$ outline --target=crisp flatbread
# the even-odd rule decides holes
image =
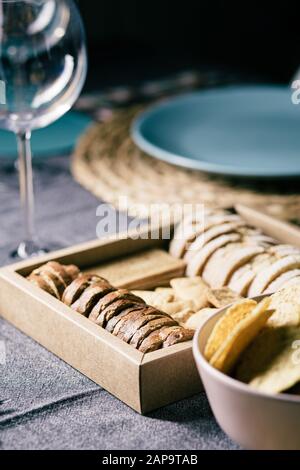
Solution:
[[[269,393],[279,393],[289,389],[300,381],[300,328],[293,326],[283,326],[279,328],[265,328],[244,353],[241,357],[238,364],[235,375],[237,379],[248,384],[257,390]]]
[[[295,269],[300,268],[300,254],[298,255],[291,255],[281,259],[274,263],[269,267],[264,270],[257,275],[251,285],[248,292],[249,297],[254,297],[262,294],[273,280],[285,272]]]
[[[280,245],[276,245],[272,247],[269,248],[269,252],[281,258],[287,256],[296,254],[296,255],[300,253],[300,249],[297,247],[290,245],[286,244],[282,244]]]
[[[241,226],[245,225],[245,222],[241,221],[235,221],[237,222],[226,223],[215,226],[205,231],[199,236],[197,238],[189,247],[185,254],[184,259],[187,263],[192,259],[196,252],[202,249],[207,243],[216,238],[222,235],[233,232]]]
[[[271,253],[266,252],[258,255],[253,258],[250,262],[244,265],[235,271],[231,277],[228,283],[228,287],[243,296],[247,296],[248,290],[255,277],[259,272],[268,267],[277,260],[274,255],[269,254]]]
[[[293,286],[300,284],[300,276],[297,276],[287,281],[282,285],[281,289],[282,289]]]
[[[275,310],[275,312],[269,320],[267,325],[277,328],[283,326],[300,326],[300,284],[283,289],[272,295],[271,298],[270,308]]]
[[[238,323],[245,319],[253,310],[256,307],[257,303],[256,301],[249,299],[245,299],[236,303],[232,306],[226,310],[224,314],[215,325],[207,342],[204,353],[207,360],[210,360],[216,352],[221,346],[229,336]]]
[[[273,281],[264,292],[264,294],[272,294],[272,293],[276,292],[283,287],[291,280],[300,276],[300,269],[296,269],[294,270],[288,271],[282,274]]]
[[[220,250],[215,253],[208,263],[203,272],[203,278],[211,287],[216,289],[225,286],[236,269],[245,264],[252,258],[264,251],[263,247],[249,246],[245,245],[226,252],[226,248],[222,254]]]
[[[237,233],[232,233],[230,234],[222,235],[216,238],[209,242],[199,251],[194,254],[193,258],[190,259],[188,263],[186,272],[187,276],[192,277],[201,275],[206,263],[209,259],[218,249],[223,247],[230,243],[237,242],[241,240],[241,236]]]
[[[271,299],[267,298],[261,302],[242,320],[238,323],[210,360],[211,365],[223,373],[230,373],[233,369],[241,355],[256,337],[263,328],[273,312],[272,310],[267,310]]]
[[[208,290],[208,293],[207,298],[209,303],[214,307],[219,308],[217,309],[223,308],[241,299],[242,298],[238,294],[227,287],[222,287],[224,288]]]
[[[177,258],[183,258],[189,248],[196,238],[214,227],[225,223],[242,222],[241,218],[239,216],[230,214],[215,214],[212,216],[208,215],[204,215],[203,219],[194,223],[184,221],[179,225],[175,231],[174,237],[170,245],[169,251],[171,255]]]

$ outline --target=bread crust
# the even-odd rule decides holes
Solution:
[[[128,300],[132,302],[132,304],[145,304],[144,300],[133,294],[129,291],[125,289],[120,289],[110,293],[99,300],[92,310],[89,316],[90,320],[105,328],[107,322],[106,318],[107,308],[113,303],[119,300]]]
[[[164,317],[154,320],[151,321],[137,331],[133,336],[130,342],[130,344],[134,347],[138,349],[140,345],[147,336],[153,331],[158,330],[165,326],[177,326],[178,324],[176,321],[170,318],[164,316]]]
[[[86,288],[76,302],[71,305],[71,308],[75,310],[79,313],[85,316],[88,316],[93,308],[101,298],[115,290],[106,280],[103,279],[93,284]]]
[[[129,314],[140,310],[146,308],[140,304],[138,304],[125,309],[120,312],[108,321],[105,329],[109,332],[112,333],[118,325],[120,321],[124,318],[124,319],[128,318]]]
[[[85,274],[77,277],[66,289],[62,298],[62,300],[66,305],[70,306],[75,303],[84,291],[88,287],[96,283],[101,279],[100,276],[87,274]]]
[[[128,343],[139,329],[143,327],[151,321],[153,320],[157,320],[161,318],[171,318],[167,316],[162,312],[154,308],[150,307],[131,315],[118,329],[118,332],[114,331],[114,334],[124,341]]]

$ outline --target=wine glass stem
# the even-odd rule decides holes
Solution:
[[[18,150],[19,156],[19,172],[20,192],[21,202],[24,218],[25,240],[27,242],[33,242],[35,238],[34,209],[34,199],[33,182],[32,163],[31,140],[31,131],[21,131],[17,133]]]

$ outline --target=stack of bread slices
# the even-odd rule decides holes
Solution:
[[[57,298],[80,314],[88,318],[93,322],[137,349],[143,353],[147,353],[193,339],[194,331],[183,327],[169,315],[154,307],[147,305],[143,299],[127,290],[114,288],[106,279],[94,274],[82,274],[76,266],[65,266],[55,262],[50,262],[33,271],[28,278],[28,280]]]
[[[248,225],[240,216],[223,210],[205,211],[200,218],[197,214],[186,218],[177,226],[173,239],[170,245],[170,255],[186,261],[186,275],[190,277],[200,276],[212,289],[218,289],[226,286],[240,295],[246,297],[252,297],[274,292],[290,285],[300,283],[300,249],[294,246],[281,244],[274,239],[264,234],[258,229]]]

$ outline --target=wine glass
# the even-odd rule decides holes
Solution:
[[[17,138],[19,159],[19,173],[21,204],[24,212],[25,232],[24,240],[14,253],[22,259],[49,251],[48,247],[41,244],[36,236],[34,218],[34,200],[32,170],[31,139],[32,130],[47,126],[68,112],[78,97],[83,87],[87,71],[87,59],[84,30],[78,9],[72,0],[0,0],[0,127],[14,132]]]

